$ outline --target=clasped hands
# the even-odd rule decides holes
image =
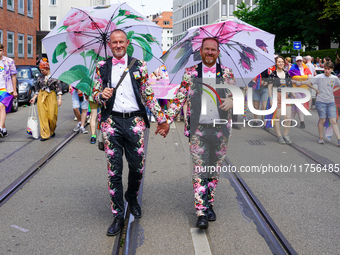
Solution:
[[[170,128],[168,123],[166,122],[160,124],[159,125],[158,123],[157,128],[155,132],[156,136],[158,133],[164,138],[165,138],[169,132]]]

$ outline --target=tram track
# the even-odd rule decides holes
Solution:
[[[138,218],[137,221],[132,214],[131,215],[128,208],[128,204],[125,199],[124,203],[125,211],[124,220],[125,218],[125,225],[123,229],[120,234],[116,237],[114,242],[113,247],[112,255],[128,255],[136,253],[137,246],[137,242],[132,241],[137,240],[140,234],[139,231],[139,227],[140,227]],[[145,132],[145,136],[144,140],[145,142],[144,146],[145,158],[147,155],[149,137],[150,129],[148,128]],[[142,205],[142,199],[144,179],[146,176],[143,176],[138,195],[138,202],[141,207]],[[145,167],[144,174],[145,174]]]
[[[255,195],[240,175],[236,172],[224,172],[225,177],[229,179],[235,186],[250,208],[264,232],[268,238],[267,241],[268,245],[274,254],[281,254],[296,255],[297,253],[283,234]],[[225,162],[228,166],[233,167],[233,165],[230,160],[226,156]]]
[[[63,142],[55,147],[50,151],[43,157],[35,163],[20,176],[3,190],[1,191],[0,196],[0,207],[8,201],[15,193],[19,190],[36,174],[46,165],[75,138],[79,133],[80,132],[71,132]],[[7,157],[11,156],[13,154],[19,150],[25,147],[27,144],[26,144],[17,150]]]

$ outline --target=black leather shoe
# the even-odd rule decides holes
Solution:
[[[196,226],[198,228],[204,229],[208,228],[209,225],[208,220],[206,216],[199,216],[197,221]]]
[[[107,231],[107,235],[110,236],[114,236],[120,233],[125,224],[124,219],[123,217],[116,217],[113,222],[110,226]]]
[[[305,128],[305,123],[303,122],[300,123],[300,128],[303,129]]]
[[[51,137],[55,137],[55,131],[51,136]]]
[[[207,213],[207,217],[208,221],[215,221],[216,219],[216,215],[214,211],[213,212],[213,207],[211,206],[209,206],[209,209]]]
[[[48,139],[43,138],[41,138],[40,141],[45,141],[49,139],[47,138]]]
[[[137,198],[130,198],[128,197],[127,193],[125,193],[125,197],[127,202],[128,202],[128,207],[129,205],[130,212],[134,217],[138,219],[142,217],[141,207],[140,206],[137,201]]]

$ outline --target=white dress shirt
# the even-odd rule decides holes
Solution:
[[[218,111],[218,107],[215,103],[212,97],[204,91],[203,91],[202,95],[201,112],[199,120],[199,123],[204,124],[213,124],[214,119],[220,119],[220,117]],[[213,73],[209,71],[206,73],[204,73],[204,67],[206,67],[202,62],[202,73],[203,83],[207,84],[214,88],[215,90],[216,77],[216,73]],[[215,93],[210,90],[207,86],[202,85],[202,88],[209,91],[213,96],[214,98],[217,103],[217,99]],[[205,112],[204,111],[205,105],[206,107],[206,114],[201,114]],[[206,105],[202,102],[207,102]],[[216,65],[215,63],[215,67],[216,69]]]
[[[128,73],[118,88],[116,92],[115,101],[112,110],[116,112],[132,112],[140,110],[137,103],[132,84],[130,74]],[[115,88],[128,65],[128,58],[126,53],[124,57],[125,63],[124,65],[120,63],[116,64],[117,65],[112,65],[111,80],[111,87]]]

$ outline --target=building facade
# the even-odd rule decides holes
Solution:
[[[71,9],[73,7],[83,7],[90,6],[105,5],[111,2],[108,0],[66,0],[68,1],[62,0],[40,0],[41,7],[40,26],[40,30],[38,37],[38,41],[40,42],[38,46],[38,52],[41,54],[46,52],[42,45],[41,40],[56,26]]]
[[[13,59],[14,59],[16,65],[36,65],[36,47],[37,43],[36,38],[36,34],[39,29],[39,0],[0,0],[0,41],[5,47],[4,55]]]
[[[234,18],[233,12],[237,10],[237,6],[243,2],[252,9],[256,6],[254,4],[255,0],[173,0],[173,18],[174,22],[173,26],[174,42],[178,41],[187,29],[194,26],[198,26],[210,24],[223,21],[230,18]]]
[[[172,18],[173,12],[171,11],[165,11],[160,14],[154,15],[152,21],[154,22],[161,27],[162,27],[163,31],[162,32],[162,48],[163,52],[169,50],[170,48],[173,44],[173,16]]]

